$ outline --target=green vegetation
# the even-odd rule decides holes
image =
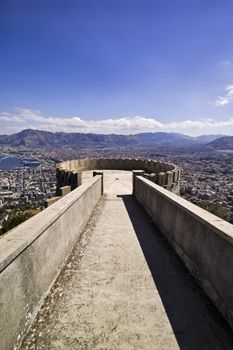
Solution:
[[[5,212],[5,208],[0,208],[0,216],[4,214]]]
[[[2,234],[8,231],[26,220],[30,217],[30,215],[21,213],[14,213],[12,214],[11,214],[9,219],[5,221],[4,222],[1,229],[0,234]]]
[[[40,210],[41,209],[38,209],[34,206],[28,203],[26,204],[20,204],[16,206],[9,204],[0,209],[0,219],[5,216],[7,216],[7,220],[3,221],[2,225],[0,229],[0,235],[4,234],[5,233],[28,219],[33,216],[37,214]]]
[[[210,202],[206,200],[204,200],[200,202],[196,204],[197,205],[211,213],[215,215],[224,220],[229,221],[230,221],[230,212],[225,208],[221,206],[222,205],[216,202]]]
[[[24,211],[30,209],[34,210],[35,208],[36,210],[36,206],[30,203],[22,203],[15,205],[16,204],[7,203],[9,204],[5,204],[3,208],[0,209],[1,210],[5,211],[7,209],[13,210],[18,212],[19,211],[23,212]]]

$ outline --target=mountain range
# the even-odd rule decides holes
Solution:
[[[49,148],[68,147],[77,147],[82,148],[93,147],[97,148],[126,147],[150,147],[185,148],[206,146],[213,149],[233,149],[233,136],[228,137],[221,135],[205,135],[193,137],[177,133],[167,133],[163,132],[151,133],[142,133],[131,135],[122,135],[112,134],[106,135],[102,134],[80,133],[51,132],[38,130],[27,129],[11,135],[0,135],[0,146],[11,146],[15,147],[19,146],[32,147],[45,147]]]
[[[210,143],[205,147],[207,147],[211,149],[218,150],[233,150],[233,136],[225,136],[216,139]]]

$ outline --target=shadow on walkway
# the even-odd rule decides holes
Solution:
[[[186,268],[163,236],[153,223],[151,219],[134,197],[130,195],[119,195],[123,200],[149,268],[163,304],[180,348],[183,350],[202,350],[233,349],[233,333],[227,323],[219,312],[204,293]]]

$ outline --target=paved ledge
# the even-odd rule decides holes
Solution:
[[[173,350],[177,349],[188,350],[230,350],[233,346],[233,338],[231,330],[220,314],[201,290],[152,221],[132,195],[131,185],[132,177],[131,173],[116,171],[104,171],[104,196],[80,238],[66,266],[55,283],[30,332],[21,350],[37,349],[70,350],[133,350],[137,349],[150,350]]]
[[[233,244],[233,225],[222,219],[197,206],[192,203],[173,193],[159,186],[144,178],[139,176],[140,179],[143,180],[144,184],[151,188],[153,188],[158,191],[159,191],[160,195],[164,197],[168,201],[172,202],[178,207],[187,212],[198,221],[209,227],[219,235]]]
[[[228,321],[233,329],[233,229],[232,225],[185,200],[169,192],[141,177],[136,177],[134,191],[135,196],[167,239],[206,293]]]
[[[98,180],[101,176],[97,176],[97,177],[93,179],[91,178],[83,184],[83,186],[76,189],[67,195],[60,199],[50,207],[39,213],[25,222],[21,224],[4,235],[0,239],[0,272],[6,268],[12,260],[13,260],[28,246],[36,239],[46,230],[64,213],[76,202],[84,195],[86,191],[92,187]]]
[[[101,176],[96,176],[81,186],[76,190],[59,200],[53,205],[36,216],[23,223],[0,239],[0,264],[1,268],[0,275],[0,335],[1,343],[0,348],[4,350],[18,349],[26,332],[30,326],[42,304],[47,294],[61,270],[66,260],[78,239],[81,232],[87,223],[93,210],[101,197],[102,189],[101,185],[102,181]]]

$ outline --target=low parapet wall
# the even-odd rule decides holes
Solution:
[[[79,236],[81,231],[86,224],[95,206],[101,197],[102,188],[102,180],[100,175],[95,177],[67,195],[62,198],[50,207],[17,227],[0,239],[0,349],[7,350],[17,349],[20,344],[25,333],[31,324],[48,291],[59,273],[68,256]]]
[[[134,183],[134,194],[137,199],[145,209],[179,255],[206,293],[222,313],[233,328],[233,229],[232,225],[174,194],[169,192],[140,176],[136,176]]]
[[[129,171],[134,170],[144,170],[144,176],[153,182],[175,193],[179,193],[180,169],[176,165],[152,160],[120,158],[99,158],[95,159],[82,159],[65,161],[57,165],[57,192],[61,186],[71,186],[72,190],[81,184],[81,172],[89,170],[100,170],[104,169],[108,170],[125,170]]]

